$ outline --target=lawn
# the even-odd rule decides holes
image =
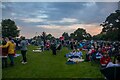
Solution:
[[[22,65],[20,61],[22,57],[20,56],[16,58],[15,59],[15,66],[6,68],[2,70],[2,77],[5,78],[103,78],[102,74],[100,72],[99,64],[88,62],[84,62],[76,64],[68,65],[66,64],[67,58],[63,56],[70,51],[66,48],[63,48],[61,52],[58,52],[56,56],[52,55],[52,52],[50,51],[46,51],[39,53],[34,53],[31,51],[37,47],[35,46],[29,46],[27,54],[28,63],[24,65],[23,63]],[[20,53],[20,51],[17,51],[17,53]],[[85,52],[82,53],[85,54]]]

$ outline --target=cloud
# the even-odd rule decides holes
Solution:
[[[18,15],[15,13],[11,13],[12,16]]]
[[[69,18],[64,18],[60,21],[58,22],[63,23],[73,23],[79,21],[77,19]]]
[[[21,30],[23,28],[21,26],[17,26],[18,30]]]
[[[59,20],[46,20],[45,24],[46,23],[49,25],[55,25],[59,26],[59,25],[63,26],[68,25],[75,24],[79,22],[77,19],[73,18],[63,18]]]
[[[26,18],[24,19],[20,19],[23,21],[29,23],[34,22],[32,23],[40,22],[44,22],[45,20],[44,19],[32,18]]]
[[[26,35],[28,37],[33,37],[37,31],[38,32],[41,33],[42,31],[46,31],[46,33],[50,33],[57,37],[61,36],[63,32],[67,32],[70,33],[74,32],[77,28],[82,28],[86,29],[86,31],[92,35],[97,34],[101,31],[101,26],[100,28],[99,24],[102,23],[109,14],[117,9],[117,2],[111,2],[113,3],[107,2],[108,3],[102,2],[99,3],[95,2],[60,2],[62,3],[56,2],[50,2],[52,3],[44,2],[45,3],[37,2],[38,3],[32,2],[26,2],[28,3],[23,2],[19,3],[15,2],[3,2],[2,14],[2,18],[4,19],[8,19],[9,18],[15,21],[18,26],[23,28],[20,29],[22,35]]]
[[[31,2],[23,3],[25,2],[21,3],[16,3],[12,2],[14,3],[3,3],[4,6],[6,6],[6,9],[3,9],[3,19],[6,16],[11,17],[10,13],[16,13],[17,15],[13,17],[24,18],[46,18],[49,22],[51,21],[53,23],[57,24],[57,22],[54,21],[58,21],[63,20],[61,22],[62,22],[66,21],[68,25],[67,19],[68,20],[70,18],[77,19],[80,23],[84,22],[82,23],[88,23],[103,22],[104,18],[110,14],[107,14],[113,12],[116,8],[117,4],[115,3],[104,3],[88,2],[71,2],[63,3],[65,2],[58,3],[60,2],[53,3],[55,2],[47,3],[48,2],[44,3],[39,3],[41,2],[35,3]],[[60,24],[60,23],[59,21],[58,24],[59,26]]]
[[[56,29],[62,28],[61,27],[61,26],[49,25],[38,25],[35,27],[47,29],[53,29],[51,30]]]
[[[120,0],[3,0],[3,2],[118,2]]]
[[[30,17],[43,18],[49,18],[49,15],[47,15],[45,10],[37,10],[32,13],[27,14],[30,16],[28,17]]]
[[[96,2],[89,2],[84,4],[83,5],[87,7],[91,7],[96,5]]]
[[[48,18],[48,15],[44,14],[40,14],[42,15],[38,15],[37,18]]]
[[[43,10],[39,10],[36,12],[41,13],[46,13],[48,11]]]
[[[1,3],[0,2],[0,7],[1,9],[5,9],[7,7]]]

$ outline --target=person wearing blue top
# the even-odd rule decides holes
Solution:
[[[82,53],[80,49],[79,48],[75,55],[76,56],[82,57]]]

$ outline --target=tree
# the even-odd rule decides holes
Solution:
[[[85,39],[89,40],[93,37],[88,33],[86,33],[86,35]]]
[[[46,37],[47,40],[52,40],[56,38],[50,34],[49,33]]]
[[[92,37],[94,41],[95,40],[104,40],[105,36],[105,34],[100,34],[102,33],[95,35]]]
[[[68,33],[64,32],[62,35],[66,41],[67,39],[68,41],[69,37]]]
[[[106,19],[105,22],[104,22],[100,25],[104,27],[103,28],[101,34],[106,34],[104,36],[105,40],[119,40],[120,42],[120,37],[119,39],[120,33],[120,10],[116,10],[115,13],[111,13]]]
[[[91,37],[92,36],[88,33],[87,33],[85,29],[79,28],[75,31],[73,32],[75,33],[72,33],[71,32],[70,37],[77,40],[90,39]]]
[[[75,34],[73,33],[71,33],[70,36],[71,39],[75,39]]]
[[[15,22],[10,19],[5,19],[4,21],[3,19],[1,23],[2,27],[2,36],[5,37],[10,37],[8,36],[14,37],[18,37],[19,35],[20,29],[19,31],[15,23]]]

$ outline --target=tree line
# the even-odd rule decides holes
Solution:
[[[78,40],[84,40],[82,39],[89,40],[91,39],[96,40],[109,40],[116,41],[116,40],[120,41],[120,37],[119,39],[120,33],[120,10],[116,10],[115,12],[110,14],[105,20],[102,24],[99,25],[103,27],[101,32],[99,34],[92,36],[88,33],[87,33],[85,29],[81,28],[79,28],[69,35],[67,32],[65,32],[61,35],[63,36],[65,40],[73,39]],[[4,21],[3,19],[1,23],[2,29],[2,36],[5,37],[10,37],[8,36],[14,37],[18,37],[20,34],[20,30],[18,30],[18,28],[16,24],[13,20],[9,19],[4,19]],[[43,32],[42,35],[33,37],[33,39],[35,39],[40,38],[44,40],[44,38],[49,40],[54,39],[56,38],[54,36],[50,34],[45,34],[47,33]]]

